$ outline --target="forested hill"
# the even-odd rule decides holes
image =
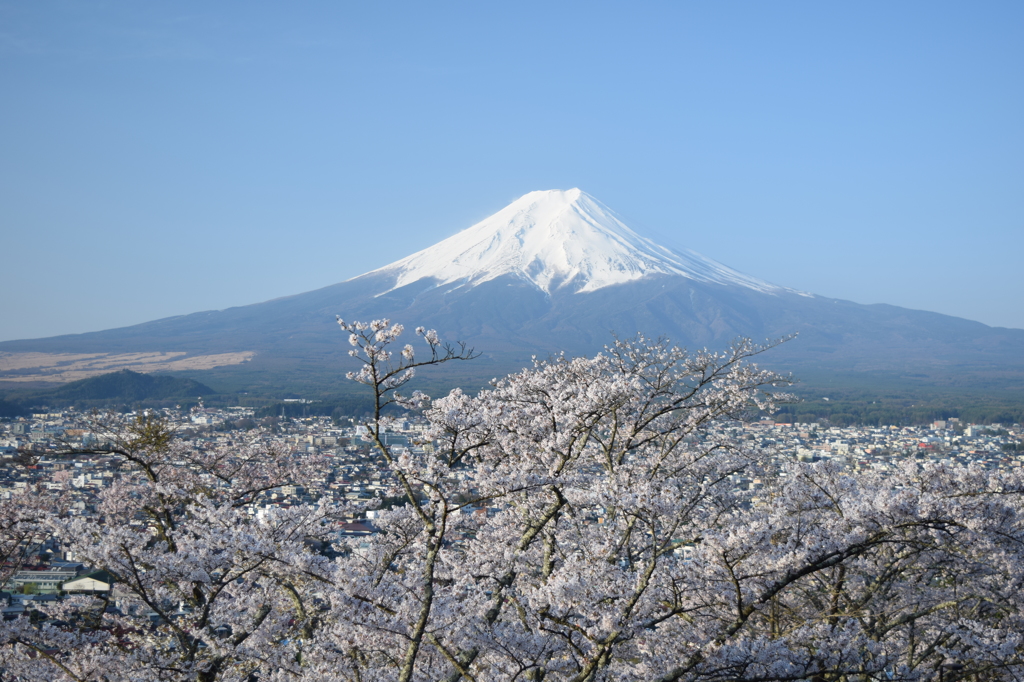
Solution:
[[[145,374],[126,370],[114,372],[69,383],[49,393],[53,398],[67,401],[84,400],[117,400],[134,401],[150,399],[170,399],[180,397],[196,397],[216,393],[213,389],[195,380],[162,375]]]

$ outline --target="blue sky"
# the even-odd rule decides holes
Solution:
[[[533,189],[580,187],[613,208],[636,230],[668,245],[693,249],[742,271],[785,286],[864,303],[882,302],[951,314],[999,326],[1024,327],[1024,5],[1018,2],[464,3],[0,2],[0,230],[3,240],[0,340],[107,329],[177,314],[247,304],[325,286],[376,268],[451,235]]]

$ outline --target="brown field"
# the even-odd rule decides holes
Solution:
[[[162,352],[107,354],[0,353],[0,382],[38,382],[65,383],[123,369],[144,373],[162,371],[203,370],[221,366],[239,364],[250,360],[256,353],[252,351],[237,352],[185,357],[185,352]]]

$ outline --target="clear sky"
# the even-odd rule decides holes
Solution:
[[[397,259],[461,230],[530,190],[580,187],[617,211],[634,229],[670,246],[689,248],[773,283],[862,303],[882,302],[962,316],[996,326],[1024,327],[1024,2],[619,2],[456,3],[60,2],[0,2],[0,340],[104,329],[180,314],[257,302],[336,283]]]

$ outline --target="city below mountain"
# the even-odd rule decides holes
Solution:
[[[216,387],[267,392],[346,390],[343,372],[352,362],[334,319],[390,318],[407,326],[435,327],[443,338],[468,342],[482,357],[426,380],[476,389],[492,378],[528,364],[532,355],[597,353],[616,336],[666,337],[688,348],[722,348],[741,335],[760,341],[798,335],[762,356],[764,365],[791,371],[811,385],[884,383],[953,388],[969,386],[1015,391],[1024,386],[1024,330],[997,328],[951,316],[884,305],[862,305],[784,288],[744,274],[698,254],[667,249],[634,232],[608,208],[579,189],[531,192],[479,223],[418,253],[344,282],[310,292],[246,306],[175,317],[102,332],[0,343],[0,381],[6,386],[64,382],[121,368],[147,372],[176,371]]]

